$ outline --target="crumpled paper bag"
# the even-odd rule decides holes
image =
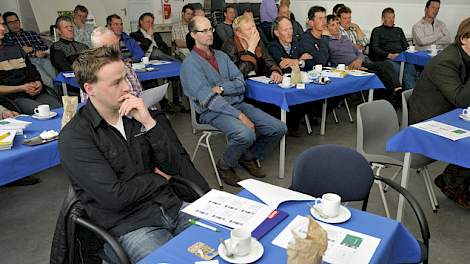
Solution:
[[[322,258],[327,248],[328,244],[327,233],[318,223],[314,221],[312,217],[308,216],[309,222],[306,239],[299,237],[293,230],[292,232],[295,243],[291,243],[288,245],[287,252],[288,257],[287,264],[322,264]]]
[[[291,85],[302,83],[301,78],[301,74],[300,70],[299,65],[295,65],[291,66]]]
[[[63,108],[64,110],[61,122],[61,128],[62,128],[72,119],[75,114],[77,110],[78,101],[78,97],[76,96],[62,96]]]

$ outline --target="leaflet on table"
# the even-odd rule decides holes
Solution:
[[[282,203],[288,201],[304,201],[315,200],[315,198],[309,195],[298,192],[285,188],[274,185],[253,179],[247,179],[239,182],[238,184],[256,196],[265,203],[272,208],[276,208]]]
[[[411,125],[411,126],[430,133],[443,137],[447,138],[454,141],[469,137],[470,137],[470,131],[460,128],[453,126],[440,122],[432,120],[428,121],[427,121]]]
[[[0,130],[0,150],[7,150],[12,148],[14,142],[14,138],[16,134],[16,130]]]
[[[321,227],[327,231],[328,239],[328,247],[323,258],[324,261],[330,263],[356,263],[354,264],[368,263],[372,257],[379,244],[381,239],[332,225],[324,223],[318,221]],[[288,244],[292,239],[292,231],[296,232],[301,237],[305,239],[308,225],[308,218],[303,216],[296,216],[289,224],[271,243],[275,245],[287,249]]]
[[[274,209],[261,203],[225,192],[213,189],[212,190],[182,210],[184,212],[199,218],[210,221],[232,228],[246,228],[251,232],[265,220]]]
[[[270,84],[271,83],[271,79],[269,77],[263,76],[257,76],[255,77],[251,77],[248,79],[266,84]]]
[[[170,61],[156,60],[150,60],[148,64],[154,65],[158,65],[156,66],[161,65],[169,64],[171,63]]]
[[[25,129],[29,124],[30,126],[31,122],[19,120],[12,118],[5,118],[7,119],[0,120],[0,129],[5,130],[16,130],[16,134],[18,135],[22,135],[23,133],[23,129]]]
[[[74,72],[66,72],[68,73],[63,73],[63,76],[67,78],[74,78],[75,76]]]

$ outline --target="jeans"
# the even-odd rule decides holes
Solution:
[[[249,118],[255,124],[255,132],[246,126],[237,118],[229,115],[219,114],[214,117],[213,113],[207,114],[202,114],[200,118],[201,122],[210,124],[223,132],[227,137],[229,142],[223,154],[223,160],[224,164],[230,167],[237,167],[239,159],[245,154],[249,157],[260,160],[263,159],[264,155],[270,152],[274,147],[286,133],[287,129],[284,123],[272,116],[249,104],[243,102],[232,106],[239,110]]]
[[[62,107],[62,103],[59,101],[54,97],[48,94],[43,91],[39,96],[35,97],[18,97],[14,99],[14,101],[20,109],[21,113],[27,114],[30,115],[34,114],[34,109],[40,105],[43,104],[47,104],[49,105],[51,109]],[[44,90],[47,87],[43,87]]]
[[[414,65],[409,63],[405,63],[404,71],[403,76],[403,83],[404,89],[414,89],[417,79],[417,73]],[[401,62],[392,61],[393,66],[396,73],[397,74],[399,75]]]
[[[53,79],[54,79],[56,75],[56,71],[52,65],[49,59],[45,57],[43,58],[30,57],[31,63],[35,65],[39,73],[40,73],[43,84],[49,87],[54,87],[53,84]]]
[[[124,250],[127,254],[131,262],[132,263],[136,263],[177,235],[183,231],[190,225],[189,221],[191,216],[180,211],[189,204],[184,202],[176,218],[169,217],[165,212],[163,208],[161,208],[162,214],[162,227],[143,227],[125,234],[119,237],[119,241]],[[109,245],[105,244],[104,246],[105,254],[112,259],[114,263],[118,263],[117,258]]]

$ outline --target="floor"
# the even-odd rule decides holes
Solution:
[[[0,188],[0,263],[48,263],[52,238],[57,217],[68,186],[68,180],[61,167],[58,166],[34,175],[42,179],[42,183],[32,186]],[[435,189],[440,203],[440,211],[436,214],[432,212],[423,182],[419,175],[415,174],[410,176],[409,190],[415,195],[425,211],[431,229],[430,256],[430,263],[469,263],[470,212],[458,206],[443,195],[439,190]],[[278,179],[278,150],[274,151],[272,156],[263,162],[263,167],[268,173],[267,182],[286,187],[290,185],[292,169],[292,165],[296,157],[307,147],[322,144],[332,143],[354,148],[356,140],[356,124],[349,123],[345,111],[339,110],[340,124],[334,124],[332,116],[328,116],[325,136],[319,136],[319,126],[313,127],[315,133],[298,138],[287,137],[286,179]],[[192,134],[189,114],[175,114],[169,117],[176,132],[188,151],[192,152],[199,136]],[[199,151],[195,161],[196,166],[206,178],[212,187],[217,188],[217,183],[206,151]],[[383,209],[377,187],[373,186],[371,193],[368,210],[374,213],[384,215]],[[413,234],[420,235],[416,219],[409,208],[405,209],[404,223]],[[225,143],[223,136],[215,136],[212,140],[216,156],[220,157]],[[394,192],[386,192],[393,215],[395,215],[397,196]],[[436,176],[443,170],[446,164],[436,163],[430,167],[431,175]],[[226,186],[224,190],[231,192],[239,192],[239,188]],[[242,169],[237,170],[243,178],[248,178],[247,173]],[[393,169],[386,169],[385,174],[392,175]],[[359,207],[359,204],[350,204],[350,206]]]

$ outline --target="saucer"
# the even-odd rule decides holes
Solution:
[[[470,116],[462,114],[459,114],[459,118],[463,119],[465,121],[470,122]]]
[[[292,84],[288,86],[284,86],[280,83],[279,82],[278,86],[284,89],[288,89],[293,87],[296,85]]]
[[[226,256],[226,252],[225,247],[221,244],[219,244],[218,249],[219,256],[224,260],[230,263],[251,263],[256,261],[260,258],[261,258],[264,252],[264,250],[263,246],[259,241],[252,237],[251,245],[251,249],[249,254],[245,256],[240,257],[238,256],[234,256],[230,257]],[[230,239],[225,240],[225,244],[230,244]]]
[[[311,214],[317,219],[323,222],[328,223],[333,223],[333,224],[337,223],[341,223],[345,222],[351,218],[351,213],[348,208],[344,207],[345,206],[340,206],[340,208],[338,216],[334,217],[324,218],[319,215],[317,211],[312,208],[310,210]]]
[[[41,116],[37,114],[33,114],[32,117],[39,120],[45,120],[55,117],[57,114],[57,112],[55,112],[51,111],[49,115],[50,116]]]
[[[414,51],[406,50],[406,52],[411,53],[415,53],[419,50],[412,50]]]

